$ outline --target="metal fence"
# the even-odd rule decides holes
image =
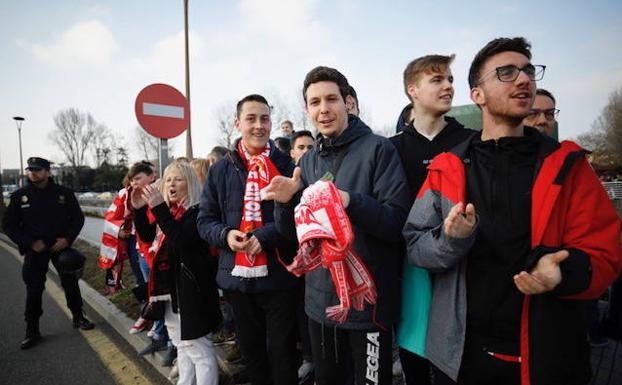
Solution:
[[[603,186],[608,195],[611,200],[622,200],[622,181],[616,181],[614,182],[603,182]]]

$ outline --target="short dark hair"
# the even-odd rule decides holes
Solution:
[[[305,136],[309,137],[313,140],[315,140],[312,133],[310,131],[306,130],[300,130],[293,133],[290,139],[291,143],[291,148],[295,148],[295,143],[298,138]]]
[[[223,146],[214,146],[208,155],[209,156],[213,156],[217,158],[219,160],[223,158],[229,153],[229,149]]]
[[[267,109],[271,110],[271,108],[266,98],[261,95],[257,94],[251,94],[246,96],[239,101],[238,102],[236,106],[236,117],[238,118],[240,117],[243,105],[247,102],[257,102],[265,104],[269,108]]]
[[[291,148],[291,144],[290,139],[283,137],[278,137],[274,139],[274,141],[278,149],[282,151],[284,153],[289,155],[289,152]]]
[[[418,83],[423,74],[440,73],[449,67],[455,58],[455,54],[445,55],[432,54],[417,58],[408,63],[403,73],[403,80],[404,92],[410,101],[410,96],[408,93],[408,86],[414,83]]]
[[[538,88],[536,91],[536,95],[540,95],[545,96],[549,98],[553,101],[554,104],[556,104],[556,100],[552,94],[552,93],[547,90],[542,88]]]
[[[287,120],[285,120],[281,122],[280,125],[287,124],[289,124],[292,128],[293,130],[293,126],[294,126],[292,122],[293,121]]]
[[[469,85],[472,90],[477,84],[481,75],[480,73],[486,62],[489,58],[500,53],[510,51],[522,54],[531,60],[532,56],[530,51],[531,45],[524,37],[515,37],[513,38],[497,38],[487,43],[475,56],[470,67],[468,79]]]
[[[307,100],[306,91],[311,84],[317,83],[323,81],[333,82],[338,86],[340,93],[345,103],[346,96],[350,94],[350,86],[346,77],[336,69],[323,66],[314,67],[306,76],[303,85],[303,98],[306,104]]]
[[[349,95],[353,97],[357,104],[357,108],[359,104],[357,94],[354,88],[350,85],[349,87],[348,94]]]
[[[131,166],[127,174],[127,175],[130,180],[140,173],[144,173],[149,176],[154,174],[154,166],[151,162],[143,160],[135,163]]]

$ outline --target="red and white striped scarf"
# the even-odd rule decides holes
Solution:
[[[351,246],[354,239],[352,227],[337,188],[333,183],[326,181],[318,181],[306,189],[303,193],[300,204],[295,208],[295,218],[296,230],[299,242],[299,250],[292,264],[287,267],[288,271],[298,276],[314,270],[321,265],[330,271],[340,304],[328,307],[326,311],[327,317],[339,323],[345,322],[351,307],[359,311],[364,310],[364,301],[375,306],[377,297],[376,287],[372,277],[364,263]]]
[[[270,146],[268,142],[261,154],[253,155],[249,154],[240,139],[238,146],[238,151],[245,165],[248,172],[244,193],[244,197],[241,223],[240,224],[240,230],[250,236],[252,232],[262,227],[263,223],[261,208],[261,203],[260,190],[267,186],[274,177],[280,175],[279,171],[269,158],[270,152]],[[268,259],[266,251],[262,250],[258,255],[251,256],[244,252],[237,252],[235,258],[235,265],[232,271],[232,276],[248,278],[264,277],[268,275]]]
[[[119,238],[119,231],[123,229],[128,232],[127,223],[129,219],[131,229],[131,216],[127,214],[132,210],[128,207],[129,195],[129,191],[124,188],[117,194],[104,216],[104,225],[98,261],[98,266],[103,269],[108,269],[116,265],[120,265],[126,257],[127,251],[127,241]]]

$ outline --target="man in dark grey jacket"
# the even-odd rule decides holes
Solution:
[[[393,145],[386,139],[373,134],[370,128],[355,116],[346,114],[346,101],[350,97],[348,80],[334,68],[318,67],[308,73],[304,81],[303,94],[307,113],[320,133],[314,149],[304,155],[292,178],[276,177],[266,190],[268,198],[275,199],[275,222],[279,231],[289,238],[295,238],[293,211],[303,189],[321,179],[331,179],[339,191],[355,234],[353,249],[359,255],[371,274],[377,288],[378,297],[375,305],[366,305],[363,311],[351,310],[345,322],[338,323],[326,317],[326,308],[340,303],[328,269],[320,268],[306,274],[305,310],[308,315],[313,357],[316,367],[316,381],[318,385],[347,383],[348,366],[353,364],[355,383],[391,384],[391,328],[398,318],[399,306],[399,290],[397,280],[401,240],[400,231],[408,210],[409,194],[406,180],[399,157]]]

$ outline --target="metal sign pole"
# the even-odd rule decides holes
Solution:
[[[168,165],[169,158],[168,153],[168,140],[166,139],[160,139],[159,144],[159,173],[158,177],[161,178],[163,177],[164,170]]]

